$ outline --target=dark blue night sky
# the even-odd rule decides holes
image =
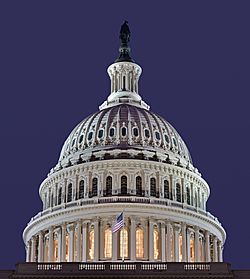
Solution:
[[[106,69],[118,56],[120,26],[125,19],[130,22],[132,56],[143,69],[139,90],[145,101],[151,105],[151,109],[165,118],[177,129],[189,148],[195,165],[201,172],[210,185],[211,195],[208,204],[208,210],[219,218],[228,233],[223,260],[232,263],[233,268],[250,268],[250,225],[249,221],[250,171],[250,148],[250,95],[250,31],[249,1],[100,1],[4,1],[0,1],[0,94],[1,148],[0,165],[1,175],[0,214],[1,218],[0,239],[0,268],[13,268],[15,263],[25,261],[24,246],[22,240],[22,231],[31,217],[41,210],[41,203],[38,194],[39,185],[57,161],[64,141],[74,126],[91,113],[95,112],[109,94],[110,84]]]

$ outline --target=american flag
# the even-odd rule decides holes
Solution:
[[[116,222],[113,227],[112,230],[113,233],[117,232],[122,227],[124,223],[123,212],[117,216],[116,221]]]

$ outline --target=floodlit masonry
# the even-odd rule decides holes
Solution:
[[[120,57],[107,69],[111,80],[111,92],[106,101],[99,107],[99,111],[87,117],[76,126],[65,141],[57,164],[42,183],[39,191],[43,204],[43,210],[31,219],[23,233],[26,250],[26,262],[94,262],[103,261],[112,262],[121,261],[123,255],[125,261],[176,262],[223,262],[223,247],[226,237],[226,233],[217,218],[207,212],[206,205],[210,192],[208,185],[194,165],[186,145],[176,130],[160,116],[150,111],[150,107],[140,97],[138,84],[142,69],[130,56],[129,40],[131,36],[126,21],[121,28],[120,38],[121,40]],[[111,231],[116,219],[115,217],[124,211],[124,228],[115,233]]]

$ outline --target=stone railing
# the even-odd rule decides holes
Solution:
[[[91,205],[95,204],[118,203],[138,203],[163,205],[163,206],[180,208],[186,210],[198,213],[211,219],[219,224],[218,219],[208,212],[196,207],[175,201],[172,200],[162,199],[151,197],[126,196],[110,196],[108,197],[99,197],[83,199],[66,203],[49,208],[39,213],[32,218],[30,222],[31,222],[39,218],[48,214],[59,210],[64,209],[80,206]]]
[[[50,272],[53,274],[61,274],[61,275],[69,273],[73,275],[74,274],[90,274],[94,272],[99,272],[105,274],[110,274],[114,272],[115,274],[124,273],[145,273],[160,272],[182,274],[190,273],[190,276],[194,271],[195,273],[199,272],[203,274],[209,273],[214,274],[228,273],[230,269],[228,263],[175,263],[171,262],[167,263],[153,262],[91,262],[87,263],[27,263],[17,264],[15,274],[19,275],[23,274],[28,275],[34,274],[38,274]]]

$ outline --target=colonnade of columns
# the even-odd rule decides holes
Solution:
[[[177,223],[163,220],[145,219],[138,219],[133,217],[125,218],[125,226],[126,232],[125,251],[125,260],[129,260],[134,261],[138,260],[170,262],[223,262],[222,253],[223,249],[221,241],[214,235],[196,226],[190,226],[184,223]],[[121,259],[121,230],[117,233],[112,233],[111,228],[115,221],[108,219],[96,219],[92,220],[79,220],[73,223],[64,223],[60,225],[52,227],[45,231],[41,231],[30,239],[26,244],[26,262],[78,262],[111,260],[116,261]],[[141,233],[137,232],[140,228]]]

